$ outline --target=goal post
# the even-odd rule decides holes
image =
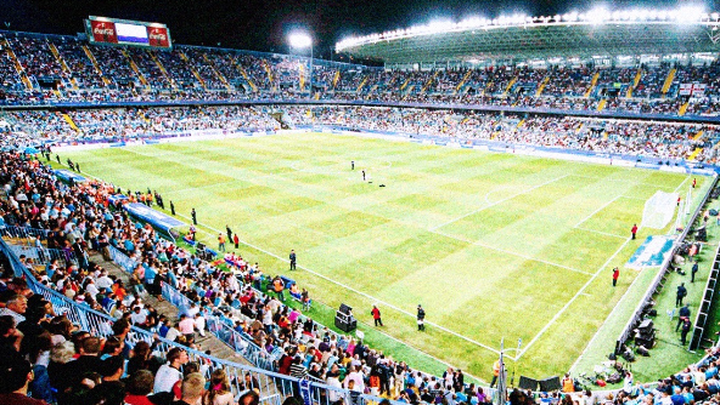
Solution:
[[[651,198],[646,201],[644,208],[641,225],[643,228],[662,229],[666,227],[673,218],[677,203],[678,193],[669,193],[661,191],[657,191]]]

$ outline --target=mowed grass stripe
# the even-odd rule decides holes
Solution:
[[[640,226],[642,219],[645,202],[637,199],[622,196],[605,207],[599,212],[582,224],[583,228],[595,230],[611,234],[630,236],[630,230],[634,223]],[[646,232],[655,232],[651,230],[645,231],[641,230],[641,233]]]
[[[298,251],[300,264],[413,314],[418,302],[427,307],[430,321],[496,348],[501,338],[529,341],[587,280],[589,276],[460,240],[427,231],[430,226],[447,221],[519,191],[568,174],[593,177],[567,188],[564,183],[544,194],[543,186],[519,199],[512,211],[523,217],[481,218],[467,224],[469,233],[478,225],[490,228],[487,242],[525,254],[528,248],[541,261],[575,263],[583,261],[593,264],[610,256],[622,241],[607,241],[567,225],[570,219],[579,219],[598,209],[627,174],[630,194],[648,195],[654,182],[661,189],[674,188],[683,180],[683,176],[501,154],[494,154],[347,136],[307,134],[291,134],[262,137],[132,148],[133,152],[115,150],[77,153],[83,168],[108,180],[102,171],[124,171],[115,184],[135,188],[156,187],[160,193],[181,190],[174,198],[179,212],[187,213],[192,206],[198,207],[200,221],[222,230],[227,222],[243,239],[283,258],[292,247]],[[496,354],[434,328],[418,335],[411,316],[387,308],[388,333],[484,377]],[[573,328],[572,319],[592,312],[601,321],[612,308],[612,301],[599,296],[594,281],[569,309],[521,360],[531,370],[561,370],[574,362],[564,356],[545,356],[545,341],[569,341],[568,353],[580,352],[593,330],[576,331],[583,338],[567,339],[561,333]],[[334,305],[341,301],[358,306],[358,318],[371,322],[365,310],[371,298],[354,294],[301,270],[292,274],[316,299]],[[247,259],[260,262],[267,273],[287,273],[286,264],[274,258],[248,253]],[[375,167],[372,186],[359,181],[360,173],[350,171],[349,160]],[[572,312],[579,301],[593,303],[592,311]],[[230,182],[206,187],[217,177]],[[119,152],[123,157],[103,168]],[[376,187],[381,180],[389,186],[383,189]],[[541,235],[534,245],[532,232]],[[204,187],[195,191],[187,183]],[[581,328],[596,325],[583,322]],[[100,159],[89,158],[98,152]]]
[[[540,263],[528,261],[509,255],[503,255],[479,246],[467,244],[466,248],[460,250],[424,267],[382,290],[380,294],[383,299],[411,311],[415,302],[422,303],[434,320],[442,325],[454,325],[454,330],[462,334],[490,345],[499,340],[500,335],[528,338],[540,330],[525,322],[525,310],[532,309],[535,320],[549,320],[562,305],[564,300],[571,297],[590,276],[572,273],[568,275],[566,271]],[[488,325],[493,325],[493,330],[480,334],[480,330]],[[548,289],[554,289],[553,295],[537,294]],[[461,318],[465,319],[461,322],[455,322]],[[563,284],[556,284],[561,279]]]
[[[222,182],[227,182],[233,179],[225,177],[208,177],[187,171],[184,165],[171,162],[159,162],[152,158],[138,157],[137,152],[125,148],[121,149],[111,149],[99,150],[95,158],[82,158],[83,168],[86,172],[92,175],[96,174],[94,168],[101,166],[107,168],[102,174],[105,179],[117,185],[125,185],[126,188],[132,185],[133,190],[140,190],[144,191],[148,188],[168,191],[209,186]],[[187,172],[188,176],[178,176],[178,173]],[[147,175],[152,172],[152,176]]]

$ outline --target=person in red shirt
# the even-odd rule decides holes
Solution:
[[[381,315],[380,311],[375,304],[374,306],[373,304],[373,308],[371,311],[374,321],[376,327],[379,326],[384,326],[381,319]]]
[[[154,381],[154,376],[149,370],[138,370],[130,376],[127,388],[127,394],[124,400],[126,404],[133,405],[152,405],[152,403],[146,396],[152,392]]]
[[[617,281],[619,277],[619,268],[617,267],[616,266],[613,270],[612,281],[613,279],[613,287],[615,287],[617,283]]]
[[[0,395],[0,404],[27,405],[48,405],[45,401],[28,397],[28,388],[29,384],[34,378],[31,365],[27,360],[18,356],[12,356],[4,361],[0,377],[5,384]]]
[[[631,229],[631,239],[634,240],[636,239],[636,234],[638,230],[638,228],[636,224],[635,223]]]

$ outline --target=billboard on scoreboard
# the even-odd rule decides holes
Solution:
[[[90,42],[97,44],[133,45],[169,49],[172,45],[169,30],[166,25],[157,23],[152,23],[115,19],[103,17],[90,16],[86,21],[86,31]]]

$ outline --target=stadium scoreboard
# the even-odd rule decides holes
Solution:
[[[125,20],[94,16],[90,16],[85,22],[85,28],[90,43],[95,44],[124,45],[130,45],[162,49],[171,49],[172,45],[169,30],[166,25],[158,23],[153,23]]]

